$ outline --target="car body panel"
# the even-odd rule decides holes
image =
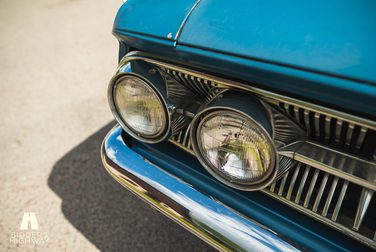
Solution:
[[[119,29],[128,32],[139,34],[145,34],[150,37],[158,37],[167,40],[174,41],[177,34],[183,22],[190,11],[197,1],[195,0],[178,1],[170,0],[163,1],[147,0],[141,1],[129,1],[122,5],[115,20],[114,27],[115,30]]]
[[[376,47],[376,1],[317,1],[309,3],[298,1],[281,2],[269,1],[250,1],[232,2],[221,0],[202,0],[189,17],[178,40],[178,44],[182,44],[204,49],[277,64],[314,71],[349,79],[376,84],[376,59],[375,55]]]

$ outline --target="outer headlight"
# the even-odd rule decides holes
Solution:
[[[229,91],[223,95],[223,99],[219,99],[212,102],[194,118],[191,131],[191,140],[196,155],[203,166],[215,177],[222,182],[232,187],[243,190],[258,190],[265,187],[271,183],[276,176],[278,169],[277,154],[272,138],[273,131],[271,125],[269,112],[257,98],[246,96],[239,92],[233,92]]]
[[[135,138],[143,140],[147,142],[151,142],[166,132],[166,122],[167,120],[166,109],[163,102],[156,91],[147,82],[140,78],[132,75],[126,75],[119,78],[115,83],[113,89],[113,100],[117,114],[121,122],[125,123],[122,126],[127,128],[129,133],[135,137]]]

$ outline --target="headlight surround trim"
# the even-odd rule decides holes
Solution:
[[[161,142],[168,138],[171,134],[171,117],[165,100],[159,90],[147,79],[144,76],[134,72],[121,72],[113,77],[108,88],[108,97],[109,105],[113,114],[115,118],[127,133],[136,139],[150,144],[157,143]],[[163,123],[162,130],[157,134],[150,137],[144,136],[136,132],[128,125],[124,121],[116,106],[115,97],[115,92],[116,84],[123,76],[131,76],[139,79],[146,84],[145,86],[155,95],[158,101],[163,109],[165,117],[165,121]]]
[[[197,158],[207,171],[214,177],[221,182],[231,187],[239,190],[248,191],[254,191],[262,189],[266,187],[271,184],[274,180],[279,170],[278,155],[272,136],[273,132],[269,132],[258,122],[251,117],[251,116],[244,112],[235,108],[226,106],[208,106],[208,107],[200,111],[194,118],[191,124],[190,135],[192,146]],[[200,126],[199,125],[205,120],[203,119],[207,117],[214,113],[221,112],[226,111],[239,114],[244,117],[259,128],[267,139],[271,147],[271,160],[270,166],[266,173],[265,177],[260,181],[256,181],[253,183],[242,184],[233,182],[221,175],[211,166],[203,155],[202,151],[199,146],[198,142],[198,138]],[[265,115],[265,117],[269,117],[269,115]]]
[[[197,144],[201,154],[206,161],[209,166],[213,165],[214,166],[208,158],[207,155],[203,155],[206,151],[204,149],[203,142],[205,142],[201,138],[203,132],[202,131],[203,124],[214,118],[218,116],[228,116],[234,118],[242,119],[246,121],[251,122],[254,127],[258,130],[263,131],[261,134],[263,136],[268,136],[267,132],[253,121],[249,120],[250,118],[239,112],[235,110],[225,109],[227,110],[216,110],[210,111],[207,115],[203,116],[198,125],[196,131],[197,140]],[[237,181],[236,184],[245,185],[252,185],[259,184],[266,180],[272,173],[275,159],[272,151],[273,147],[269,138],[266,142],[267,142],[271,148],[267,150],[271,150],[270,157],[270,162],[266,168],[264,173],[261,175],[259,179],[256,179],[246,182]],[[218,174],[226,179],[231,178],[235,180],[235,176],[228,173],[228,177],[222,172],[217,168],[212,167],[212,170],[218,173]]]

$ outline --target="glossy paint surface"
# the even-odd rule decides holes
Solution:
[[[152,37],[162,38],[167,40],[174,41],[175,38],[183,21],[190,11],[196,2],[196,0],[177,1],[171,0],[160,1],[150,0],[143,0],[141,1],[131,0],[123,4],[120,9],[114,23],[114,31],[122,31],[139,34],[143,34]]]
[[[208,50],[294,67],[305,69],[368,82],[376,84],[376,42],[376,2],[364,0],[360,1],[316,1],[311,3],[298,1],[245,1],[237,2],[202,0],[189,17],[179,38],[178,43]]]

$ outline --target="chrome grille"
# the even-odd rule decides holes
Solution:
[[[373,211],[376,200],[372,199],[373,191],[369,189],[363,188],[353,183],[304,164],[298,163],[294,168],[284,175],[282,179],[273,184],[268,188],[263,190],[263,192],[282,201],[298,210],[302,211],[319,220],[366,243],[371,246],[376,247],[375,239],[376,223],[373,216]],[[358,199],[357,203],[352,199]]]
[[[373,191],[362,187],[346,180],[330,174],[305,164],[298,162],[295,167],[283,175],[283,177],[269,187],[261,191],[272,197],[329,225],[334,228],[351,236],[371,246],[376,248],[376,220],[374,220],[373,211],[376,206],[376,201],[373,197]],[[189,125],[173,136],[170,141],[194,155],[189,138]],[[359,199],[356,203],[351,199]]]
[[[171,77],[174,78],[186,87],[197,94],[201,97],[206,97],[209,93],[212,87],[217,85],[215,83],[207,80],[196,77],[195,76],[186,74],[172,70],[171,70],[164,68],[159,68],[166,73]]]
[[[344,151],[369,158],[374,160],[376,151],[376,143],[375,139],[376,135],[376,131],[365,126],[357,124],[353,122],[334,117],[326,114],[314,111],[291,104],[280,102],[279,105],[283,110],[303,126],[304,126],[309,134],[309,137],[314,140]]]
[[[286,173],[277,181],[262,191],[266,194],[358,240],[376,249],[376,221],[375,217],[376,205],[376,199],[372,197],[374,191],[357,183],[347,180],[348,176],[336,175],[329,173],[318,167],[314,167],[301,162],[296,162],[294,167]],[[307,130],[309,138],[312,141],[323,144],[326,148],[344,152],[356,158],[365,159],[372,162],[376,159],[376,123],[332,110],[298,101],[294,103],[292,99],[243,85],[223,80],[186,70],[178,70],[178,67],[163,65],[163,67],[156,65],[168,76],[174,79],[202,98],[211,99],[211,95],[219,92],[223,88],[235,87],[252,92],[268,102],[277,106],[294,120]],[[169,141],[184,149],[194,155],[189,138],[189,123],[175,132]],[[183,118],[190,122],[191,118]]]
[[[171,142],[184,149],[190,153],[194,155],[194,153],[191,146],[190,137],[189,130],[190,132],[190,124],[188,125],[186,125],[182,130],[178,131],[175,133],[173,135],[169,140]],[[190,120],[187,118],[185,118],[185,120]]]

